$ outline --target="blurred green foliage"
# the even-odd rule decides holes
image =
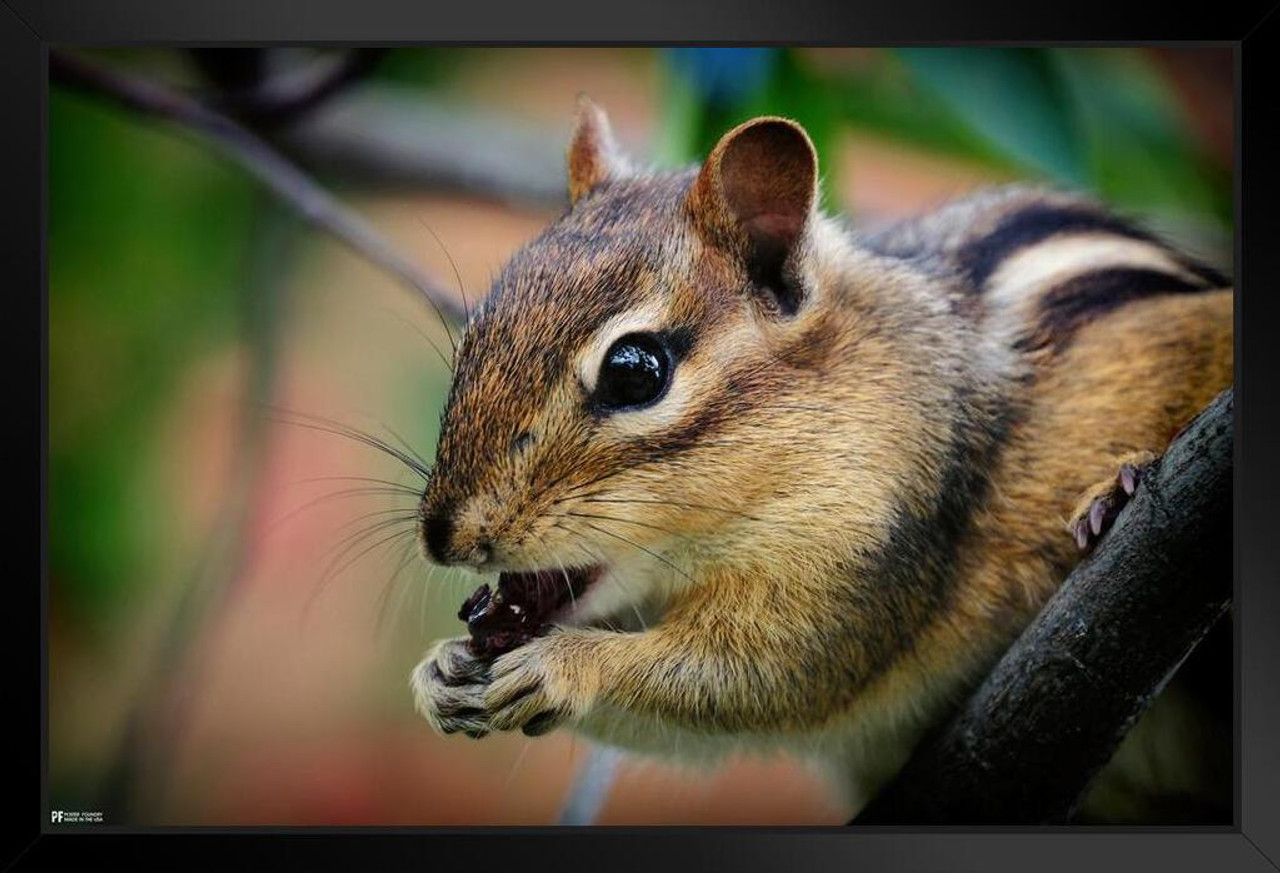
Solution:
[[[801,51],[786,49],[670,49],[658,157],[673,163],[693,161],[705,153],[728,127],[759,114],[781,114],[805,124],[821,154],[830,154],[836,134],[849,125],[943,154],[978,161],[1016,176],[1090,190],[1123,208],[1206,216],[1228,229],[1232,218],[1231,173],[1218,166],[1199,148],[1167,82],[1139,51],[1124,49],[917,48],[858,53],[858,62],[825,68]],[[843,208],[832,196],[839,187],[830,161],[824,169],[824,199],[833,208]]]
[[[1049,51],[989,48],[902,49],[897,55],[919,86],[942,100],[944,109],[935,123],[959,125],[978,135],[993,147],[994,155],[1039,173],[1079,186],[1088,181],[1080,139],[1082,134],[1073,117],[1070,95]]]
[[[237,288],[256,193],[254,184],[196,144],[99,102],[54,91],[49,96],[49,131],[50,463],[49,467],[50,565],[54,593],[89,616],[131,591],[131,584],[163,550],[166,489],[146,478],[160,413],[184,367],[202,353],[223,346],[236,332]]]
[[[445,85],[458,70],[463,67],[474,53],[476,49],[443,47],[423,50],[397,50],[389,52],[380,60],[372,75],[379,80],[429,88]]]

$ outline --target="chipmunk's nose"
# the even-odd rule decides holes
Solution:
[[[446,509],[436,511],[426,516],[422,524],[422,536],[428,552],[437,563],[444,565],[467,564],[478,567],[490,561],[493,551],[492,546],[486,538],[459,537],[452,512]]]
[[[432,558],[441,564],[449,563],[448,554],[449,542],[452,531],[452,520],[449,515],[442,513],[436,513],[425,518],[422,525],[422,535],[428,552]]]

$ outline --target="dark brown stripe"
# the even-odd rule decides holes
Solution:
[[[957,254],[959,266],[970,280],[974,290],[982,290],[986,282],[1004,260],[1015,253],[1059,234],[1093,232],[1104,232],[1127,238],[1152,242],[1159,242],[1152,235],[1117,217],[1083,206],[1064,207],[1045,204],[1037,204],[1018,211],[1004,218],[993,231],[964,245]]]
[[[1192,282],[1163,271],[1138,268],[1110,268],[1078,275],[1055,286],[1041,299],[1039,320],[1033,332],[1018,341],[1015,346],[1021,351],[1032,351],[1050,347],[1059,352],[1068,345],[1077,329],[1088,322],[1129,302],[1158,295],[1201,292],[1218,287],[1215,283]]]
[[[844,679],[858,689],[887,669],[890,664],[910,650],[920,632],[932,618],[946,612],[955,593],[957,555],[974,522],[976,512],[986,503],[990,489],[990,473],[1016,422],[1016,412],[1004,403],[980,405],[971,385],[958,386],[950,409],[957,417],[934,496],[933,506],[922,514],[904,501],[896,508],[887,535],[873,553],[853,557],[846,569],[851,584],[834,588],[832,609],[845,616],[858,616],[858,639],[864,655],[857,667],[867,672],[863,675],[852,672]]]
[[[1184,258],[1180,262],[1183,267],[1198,277],[1210,288],[1216,289],[1232,287],[1233,282],[1230,277],[1211,267],[1189,258]]]

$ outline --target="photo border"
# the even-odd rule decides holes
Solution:
[[[151,864],[191,869],[304,862],[312,868],[463,864],[475,869],[553,864],[557,870],[652,869],[654,865],[744,870],[795,869],[1027,870],[1280,871],[1280,819],[1275,804],[1280,781],[1280,686],[1275,637],[1280,625],[1280,537],[1276,537],[1277,466],[1269,447],[1280,442],[1277,393],[1271,380],[1280,352],[1276,315],[1278,244],[1272,239],[1280,148],[1264,120],[1275,115],[1273,98],[1262,86],[1277,48],[1280,19],[1265,2],[1213,9],[1182,20],[1139,3],[1098,1],[1013,7],[904,0],[889,5],[807,0],[745,6],[724,0],[691,6],[673,0],[606,7],[584,2],[427,4],[405,0],[313,0],[305,5],[246,0],[195,4],[142,0],[0,0],[0,102],[10,122],[0,141],[4,211],[0,247],[12,305],[27,308],[6,327],[17,364],[2,371],[14,419],[36,402],[26,373],[39,360],[39,467],[14,464],[9,476],[37,478],[40,493],[39,534],[12,538],[12,543],[39,541],[39,588],[17,574],[0,628],[8,652],[4,700],[19,738],[4,769],[19,812],[4,823],[0,869],[104,869]],[[48,296],[46,262],[47,49],[50,45],[255,44],[441,44],[492,45],[784,44],[789,45],[1226,45],[1236,58],[1236,140],[1235,609],[1237,656],[1236,825],[1228,828],[1124,827],[854,827],[324,828],[131,828],[107,825],[57,829],[47,821],[47,466]],[[30,490],[15,482],[10,492],[27,500],[11,517],[27,519]],[[32,721],[39,731],[40,758],[30,755]],[[1243,123],[1252,96],[1254,124]],[[27,316],[40,325],[33,337]]]

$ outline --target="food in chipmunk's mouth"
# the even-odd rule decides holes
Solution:
[[[491,660],[523,645],[549,628],[553,618],[585,591],[599,576],[602,568],[596,567],[548,570],[521,573],[509,572],[500,574],[496,592],[487,583],[479,586],[463,604],[457,616],[466,623],[471,636],[470,649],[477,658]]]

